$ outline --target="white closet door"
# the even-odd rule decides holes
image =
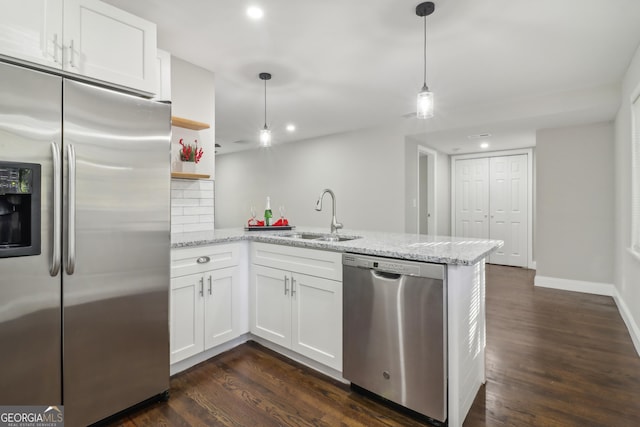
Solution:
[[[455,168],[456,178],[456,187],[455,191],[456,203],[456,215],[455,234],[460,237],[489,238],[489,223],[488,219],[489,205],[489,158],[481,158],[479,159],[473,159],[457,160]]]
[[[489,159],[489,167],[490,187],[489,194],[490,216],[490,238],[505,241],[504,246],[490,256],[489,263],[527,267],[527,215],[528,209],[527,202],[527,155],[514,155],[514,156],[494,157]]]

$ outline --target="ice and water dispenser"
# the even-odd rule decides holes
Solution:
[[[41,165],[29,163],[6,162],[0,161],[0,258],[34,255],[39,255],[41,251],[41,241],[40,237],[41,223],[41,197],[40,193],[41,175]]]

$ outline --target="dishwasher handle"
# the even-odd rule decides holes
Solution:
[[[402,276],[401,274],[395,273],[384,272],[384,271],[371,270],[372,275],[377,278],[385,279],[390,280],[397,280],[401,278]]]

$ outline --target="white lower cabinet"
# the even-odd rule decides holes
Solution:
[[[341,255],[337,253],[259,243],[252,243],[252,261],[250,281],[250,327],[253,334],[286,348],[339,371],[342,371],[342,308]],[[324,277],[306,274],[312,272]]]
[[[246,316],[246,293],[242,290],[247,287],[242,282],[242,269],[247,267],[241,264],[239,257],[240,244],[172,250],[171,306],[170,320],[171,344],[171,364],[175,363],[231,340],[246,332],[242,316]]]

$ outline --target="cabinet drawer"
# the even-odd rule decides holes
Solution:
[[[176,277],[235,266],[239,264],[240,248],[240,243],[226,244],[188,248],[171,249],[171,277]]]
[[[342,281],[342,253],[281,245],[261,243],[253,242],[251,248],[251,262],[254,264],[290,271],[333,280]]]

